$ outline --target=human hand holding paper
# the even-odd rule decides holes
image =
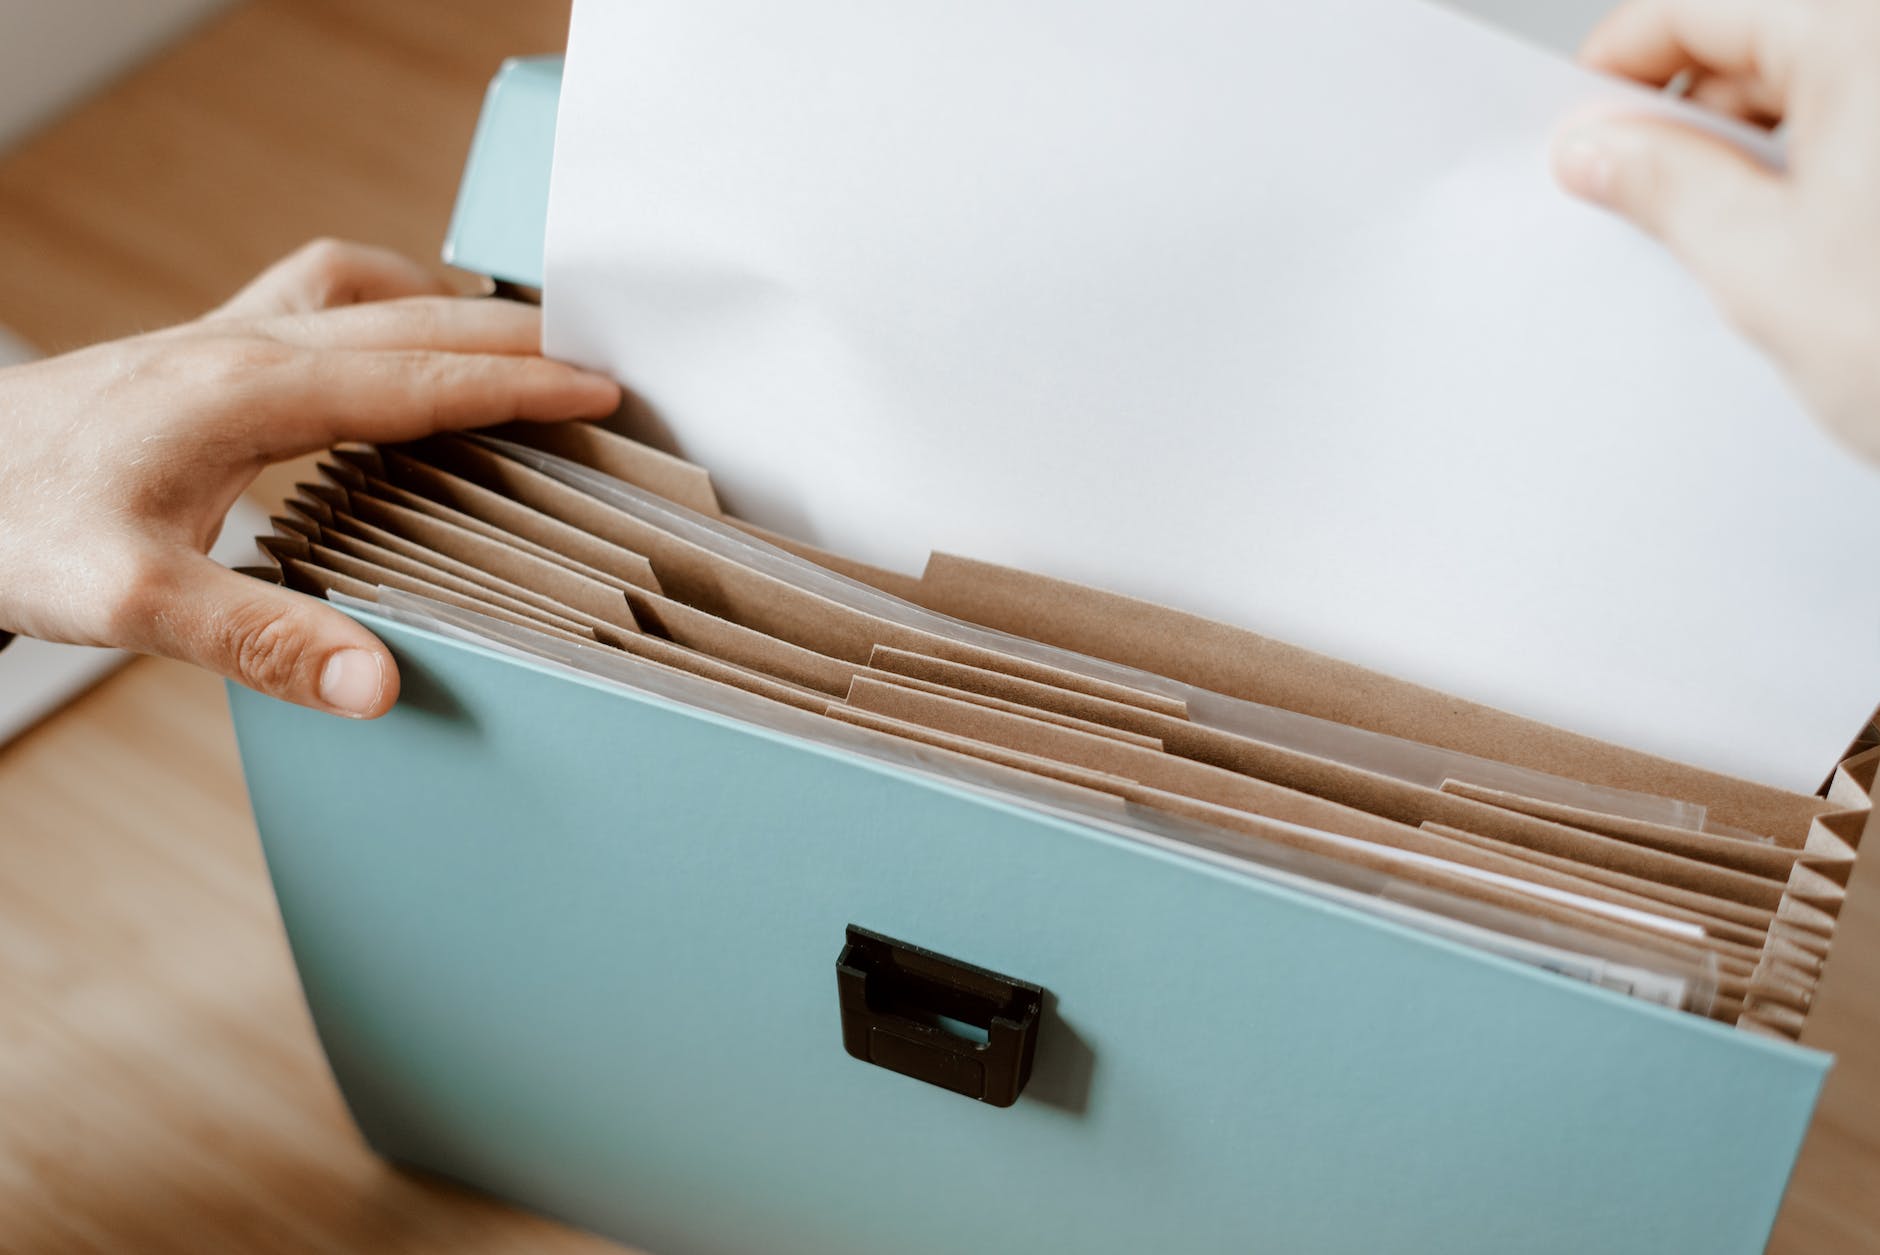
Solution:
[[[1693,99],[1754,124],[1784,124],[1790,160],[1776,173],[1711,137],[1663,120],[1616,119],[1568,130],[1555,147],[1558,174],[1569,189],[1619,212],[1665,242],[1705,284],[1726,314],[1773,355],[1824,425],[1865,457],[1880,461],[1880,9],[1864,2],[1794,3],[1789,0],[1634,0],[1615,11],[1589,38],[1582,57],[1597,68],[1659,86],[1682,74],[1693,75]]]
[[[0,371],[0,628],[52,641],[116,646],[188,660],[277,697],[341,714],[371,718],[389,709],[399,690],[391,655],[363,626],[310,598],[232,573],[205,556],[229,508],[262,466],[346,440],[396,440],[516,418],[559,419],[600,416],[618,404],[618,387],[604,378],[538,357],[539,317],[534,308],[507,302],[458,300],[420,266],[382,250],[324,242],[307,247],[270,270],[221,308],[194,322]]]

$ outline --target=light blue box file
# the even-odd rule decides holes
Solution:
[[[529,288],[540,288],[561,63],[560,57],[515,58],[505,63],[489,86],[443,249],[444,262],[502,282]]]
[[[1411,1253],[1754,1253],[1764,1246],[1830,1058],[1455,946],[1207,862],[1000,801],[898,768],[362,614],[398,655],[405,693],[391,715],[364,726],[232,690],[231,703],[257,822],[309,1004],[333,1069],[364,1135],[378,1151],[664,1255],[996,1252]],[[1013,1107],[998,1109],[855,1060],[843,1051],[833,967],[852,924],[1043,986],[1048,996],[1031,1082]],[[515,61],[494,83],[452,228],[451,259],[516,284],[537,285],[557,65]]]

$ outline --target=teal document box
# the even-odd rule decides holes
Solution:
[[[384,720],[358,725],[233,690],[230,698],[255,814],[305,992],[335,1076],[367,1141],[389,1159],[440,1173],[661,1255],[1009,1252],[1516,1255],[1751,1255],[1763,1248],[1829,1062],[1827,1056],[1460,947],[1206,858],[1046,813],[859,755],[359,612],[399,657],[404,697]],[[539,284],[543,209],[558,73],[552,60],[509,65],[493,86],[450,239],[452,260],[519,286]],[[909,982],[937,1021],[967,1019],[949,999],[1000,999],[984,1052],[948,1055],[843,1015],[867,981]],[[879,950],[877,933],[917,949]]]

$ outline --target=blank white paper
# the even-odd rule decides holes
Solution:
[[[1880,699],[1880,586],[1860,554],[1880,533],[1880,479],[1831,442],[1665,254],[1626,225],[1557,192],[1547,171],[1546,142],[1563,119],[1592,100],[1665,107],[1447,10],[1405,0],[961,0],[945,5],[813,0],[579,0],[562,94],[547,244],[547,350],[629,381],[743,516],[866,560],[913,571],[938,548],[1107,587],[1221,619],[1564,727],[1752,779],[1812,791]]]

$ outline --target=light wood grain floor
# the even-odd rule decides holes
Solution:
[[[383,1168],[357,1142],[317,1051],[296,987],[249,819],[219,683],[174,664],[142,660],[0,754],[0,1252],[41,1255],[57,1252],[586,1252],[618,1249],[484,1200]],[[434,256],[485,82],[503,56],[560,47],[566,0],[260,0],[224,16],[0,163],[0,322],[51,349],[184,319],[220,299],[266,262],[315,234],[345,235]],[[1868,894],[1842,940],[1861,952],[1836,964],[1842,1005],[1820,1039],[1842,1053],[1772,1248],[1782,1253],[1880,1251],[1880,904]],[[291,470],[266,481],[271,492],[292,481]]]

